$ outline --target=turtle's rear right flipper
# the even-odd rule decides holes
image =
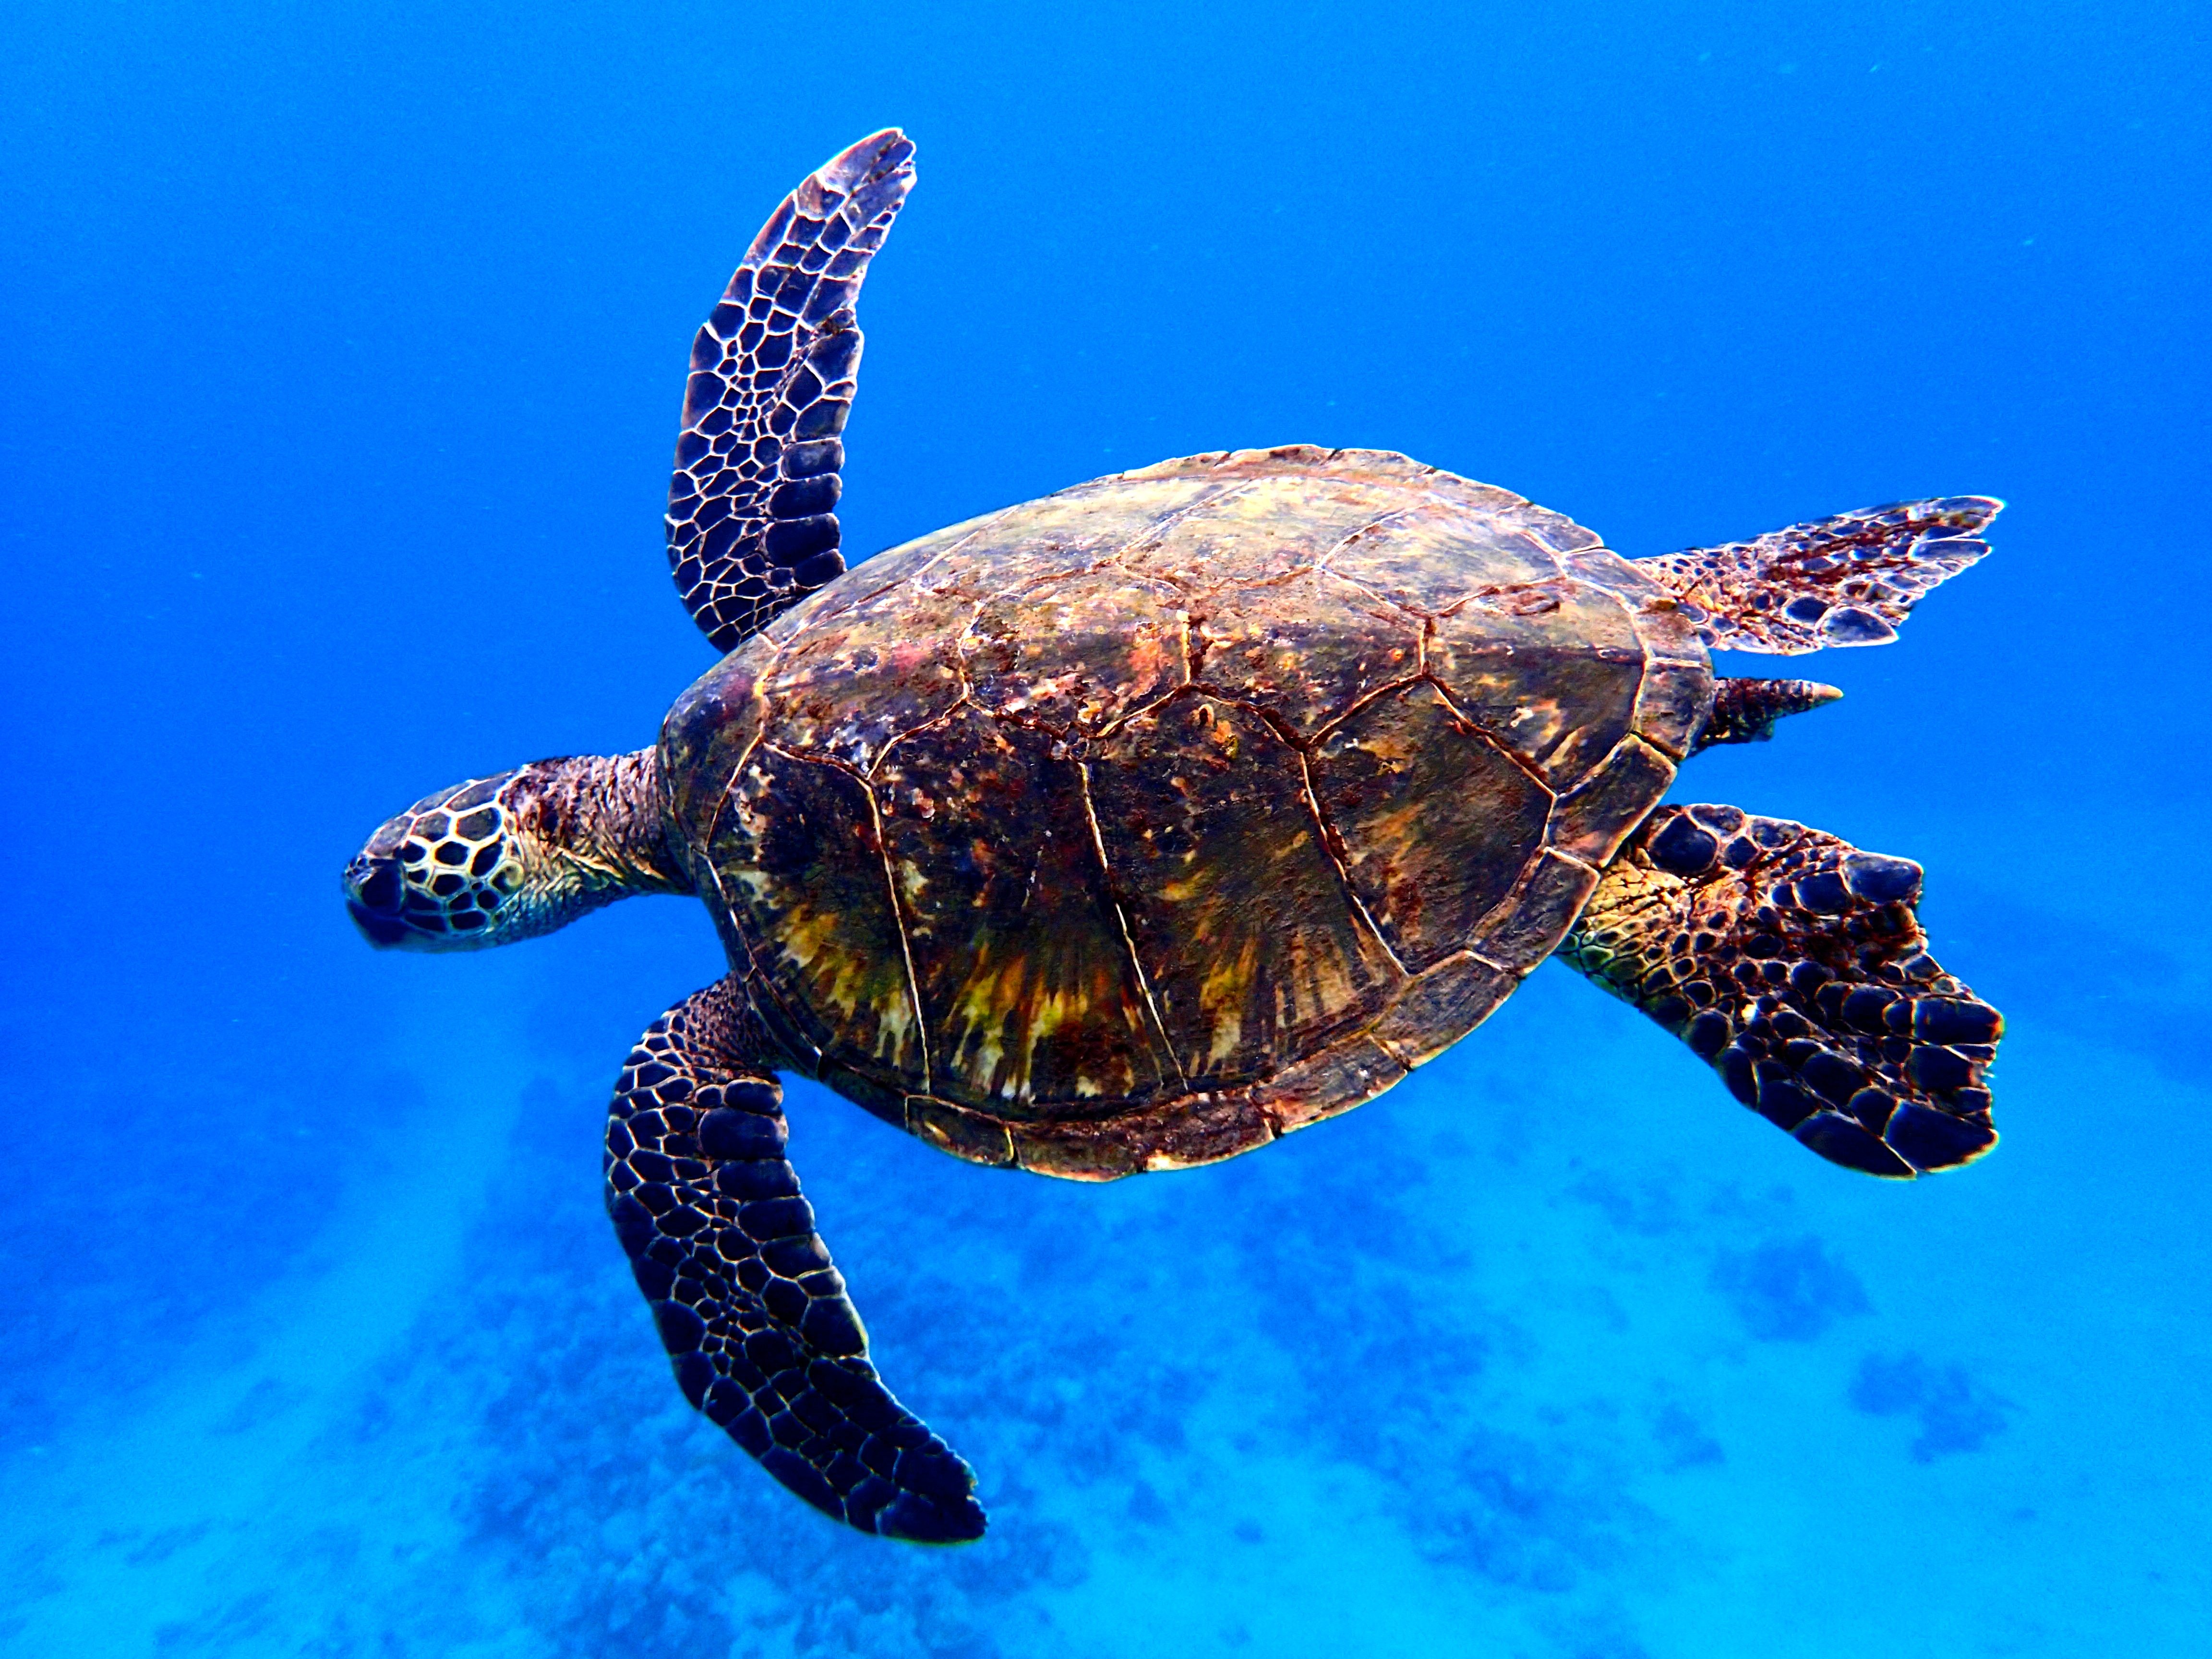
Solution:
[[[1984,1075],[2003,1029],[2001,1015],[1934,962],[1914,912],[1923,872],[1909,860],[1863,852],[1832,836],[1727,806],[1698,805],[1656,811],[1609,866],[1559,953],[1562,959],[1644,1011],[1715,1066],[1735,1097],[1832,1161],[1872,1174],[1901,1177],[1966,1164],[1996,1143]]]

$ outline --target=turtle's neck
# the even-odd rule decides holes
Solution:
[[[504,793],[509,811],[541,851],[568,866],[586,890],[618,890],[623,892],[691,894],[695,888],[669,843],[662,806],[657,753],[650,748],[617,757],[578,757],[539,762],[526,768]]]

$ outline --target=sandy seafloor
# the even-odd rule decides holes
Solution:
[[[2154,5],[1381,9],[899,10],[494,6],[468,12],[26,4],[0,25],[4,658],[6,1181],[0,1197],[0,1653],[104,1656],[1464,1655],[1835,1659],[2212,1653],[2212,1285],[2205,1241],[2212,1009],[2203,963],[2207,82],[2202,14]],[[696,906],[641,902],[516,951],[441,960],[371,955],[343,921],[336,871],[375,821],[430,787],[549,752],[635,747],[708,655],[665,586],[656,520],[687,337],[776,195],[842,143],[896,119],[921,140],[922,182],[872,282],[844,519],[854,553],[1105,470],[1226,443],[1374,443],[1523,490],[1644,554],[1914,492],[2006,495],[1992,558],[1929,600],[1893,647],[1802,660],[1850,695],[1763,746],[1701,757],[1676,793],[1790,816],[1924,862],[1936,954],[2008,1013],[1994,1156],[1953,1176],[1893,1187],[1826,1166],[1735,1105],[1686,1049],[1555,966],[1461,1047],[1372,1105],[1225,1167],[1089,1188],[964,1167],[797,1083],[793,1151],[892,1386],[977,1467],[993,1531],[973,1548],[921,1552],[845,1533],[790,1498],[681,1401],[599,1207],[605,1091],[631,1036],[720,967]]]

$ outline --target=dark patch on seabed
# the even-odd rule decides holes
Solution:
[[[1808,1237],[1788,1242],[1768,1242],[1747,1251],[1724,1251],[1716,1263],[1711,1279],[1752,1336],[1763,1341],[1808,1341],[1821,1335],[1837,1319],[1869,1312],[1869,1304],[1861,1283],[1848,1267],[1832,1259],[1819,1239]]]
[[[1852,1380],[1848,1398],[1855,1409],[1877,1417],[1909,1416],[1919,1429],[1909,1449],[1914,1462],[1927,1463],[1944,1456],[1974,1451],[2003,1430],[2009,1403],[1975,1381],[1960,1364],[1933,1365],[1917,1354],[1909,1352],[1892,1358],[1866,1355]]]

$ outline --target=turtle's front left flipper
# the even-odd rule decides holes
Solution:
[[[1915,913],[1923,872],[1910,860],[1870,854],[1796,823],[1750,816],[1731,806],[1667,806],[1652,814],[1609,866],[1558,955],[1675,1033],[1717,1069],[1735,1097],[1832,1161],[1872,1174],[1903,1177],[1970,1162],[1996,1142],[1984,1074],[2003,1028],[2001,1016],[1933,961]]]
[[[613,1100],[605,1163],[609,1209],[686,1396],[797,1495],[862,1531],[929,1543],[980,1538],[986,1524],[969,1467],[886,1390],[868,1358],[866,1336],[783,1152],[787,1134],[777,1084],[738,987],[726,979],[677,1006],[649,1029],[629,1055]]]
[[[761,229],[718,305],[696,335],[665,520],[670,566],[685,605],[717,651],[726,652],[844,571],[838,519],[843,429],[854,393],[862,338],[854,309],[866,271],[914,182],[914,144],[892,128],[854,143],[801,182]]]

